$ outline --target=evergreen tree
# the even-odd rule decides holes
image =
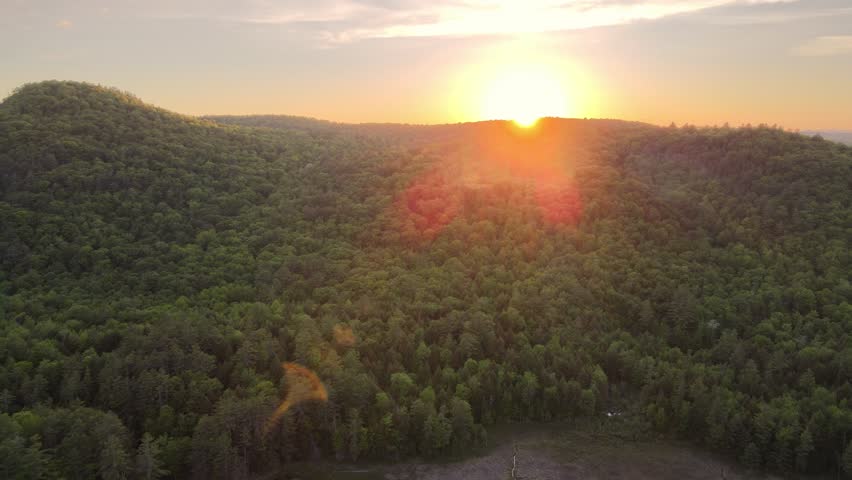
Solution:
[[[125,480],[128,476],[130,469],[129,457],[122,444],[121,440],[115,436],[110,436],[105,439],[100,455],[99,474],[104,480]]]
[[[852,440],[846,447],[843,453],[841,466],[843,471],[849,475],[852,475]]]
[[[795,463],[797,472],[808,472],[808,462],[810,454],[814,451],[814,447],[813,438],[809,428],[805,428],[802,432],[799,439],[798,445],[796,448],[796,459]]]
[[[762,465],[762,457],[759,449],[756,444],[752,442],[747,445],[741,456],[741,460],[743,464],[752,469],[760,469]]]
[[[143,478],[147,480],[155,480],[169,473],[164,467],[160,457],[161,453],[161,443],[159,439],[154,439],[150,433],[145,433],[142,437],[137,453],[136,460],[136,469],[138,474]]]

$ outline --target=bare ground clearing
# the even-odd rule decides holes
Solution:
[[[492,433],[492,447],[475,456],[462,460],[439,463],[419,462],[408,462],[400,464],[344,467],[337,465],[302,472],[300,476],[291,478],[341,480],[511,480],[514,455],[515,480],[613,480],[617,479],[646,480],[745,480],[774,478],[766,475],[750,473],[732,464],[730,460],[689,446],[657,441],[628,441],[611,435],[558,426],[523,428],[505,426]]]

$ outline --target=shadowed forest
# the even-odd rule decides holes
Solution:
[[[494,425],[616,416],[634,438],[677,438],[732,459],[755,472],[852,475],[852,147],[767,126],[732,128],[663,127],[613,120],[543,119],[531,130],[498,121],[441,126],[347,125],[294,117],[185,117],[147,105],[125,92],[75,82],[46,82],[21,87],[0,105],[0,477],[13,479],[244,478],[286,474],[288,465],[307,460],[336,462],[428,460],[457,457],[488,441],[486,429]]]

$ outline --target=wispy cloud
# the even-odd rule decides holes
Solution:
[[[795,2],[790,2],[785,8],[772,11],[752,11],[740,12],[718,11],[713,14],[707,14],[704,18],[713,24],[734,26],[743,25],[755,25],[778,24],[833,17],[852,16],[852,7],[816,7]]]
[[[306,2],[296,0],[283,8],[266,2],[254,3],[255,8],[247,12],[243,10],[229,19],[244,22],[285,25],[308,24],[321,30],[328,40],[345,41],[370,38],[470,36],[554,32],[624,24],[646,20],[652,20],[724,6],[787,3],[796,0],[437,0],[430,2],[417,2],[410,0],[348,0],[332,2],[325,0]]]
[[[785,20],[802,15],[827,15],[827,9],[812,7],[803,0],[376,0],[147,0],[143,6],[134,2],[112,2],[108,0],[80,0],[74,7],[57,10],[82,15],[109,15],[118,19],[143,18],[158,20],[198,20],[281,27],[316,35],[330,42],[343,42],[374,38],[425,37],[459,37],[567,31],[661,19],[671,16],[704,12],[720,22],[747,23]],[[23,2],[8,15],[26,19],[58,14],[45,4],[37,2]],[[54,24],[58,28],[67,29],[72,27],[72,22],[66,18]],[[759,7],[768,4],[790,6],[782,10]],[[731,20],[733,14],[745,17]],[[0,19],[5,8],[0,4]]]
[[[847,35],[843,36],[823,36],[812,39],[792,49],[792,53],[801,56],[832,56],[837,55],[852,54],[852,35]]]

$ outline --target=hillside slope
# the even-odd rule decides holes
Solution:
[[[245,478],[281,469],[300,459],[392,459],[460,454],[485,441],[485,426],[508,421],[569,419],[623,412],[614,422],[638,435],[682,436],[736,457],[750,467],[789,472],[833,472],[852,462],[852,286],[849,282],[852,220],[852,148],[769,128],[729,129],[661,128],[627,122],[545,119],[532,131],[497,122],[434,127],[348,126],[303,121],[252,128],[190,118],[159,110],[115,90],[66,81],[25,85],[0,105],[0,288],[3,298],[0,322],[0,433],[3,471],[81,479],[130,473],[135,460],[168,470],[173,478]]]

